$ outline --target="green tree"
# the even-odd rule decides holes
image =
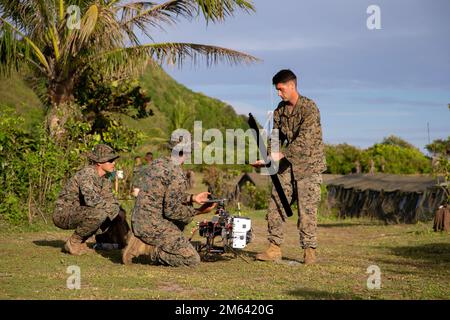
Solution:
[[[430,144],[426,146],[426,149],[432,154],[433,158],[433,173],[436,175],[442,175],[446,181],[443,185],[447,193],[448,197],[447,201],[450,202],[450,191],[449,187],[450,177],[450,135],[446,140],[440,139],[435,140]]]
[[[331,145],[326,145],[325,150],[327,165],[327,172],[335,174],[348,174],[357,171],[356,168],[361,160],[361,155],[362,151],[358,148],[348,144],[344,143],[345,144]]]
[[[442,139],[438,139],[434,140],[431,144],[426,145],[425,149],[426,148],[428,152],[434,156],[438,156],[436,157],[443,156],[450,157],[450,135],[446,140]]]
[[[80,85],[75,88],[76,105],[80,106],[81,114],[78,114],[78,120],[89,124],[91,127],[90,133],[99,135],[102,142],[107,143],[117,150],[128,150],[128,148],[136,145],[129,140],[139,141],[138,136],[142,134],[127,126],[123,125],[120,115],[123,114],[138,119],[153,115],[153,110],[149,108],[150,99],[142,88],[137,80],[128,80],[108,82],[103,80],[102,76],[89,72],[86,76],[82,78]],[[74,114],[71,118],[77,118]],[[66,137],[66,141],[70,137]]]
[[[346,144],[330,145],[326,145],[325,149],[327,164],[327,172],[334,174],[347,174],[358,171],[357,168],[359,166],[362,173],[366,173],[370,172],[372,160],[374,166],[375,172],[380,172],[396,174],[404,174],[427,173],[431,172],[430,160],[418,149],[403,139],[393,136],[384,139],[382,143],[378,143],[367,149],[362,150],[354,146]]]
[[[247,12],[255,11],[251,1],[243,0],[174,0],[158,3],[143,1],[136,2],[121,0],[0,0],[0,73],[8,75],[14,70],[19,70],[25,66],[31,68],[36,79],[43,83],[46,91],[47,119],[47,127],[52,137],[59,139],[64,134],[64,124],[73,107],[74,91],[87,71],[92,70],[110,80],[126,79],[141,74],[150,61],[162,63],[182,65],[186,58],[192,58],[195,64],[200,58],[204,58],[209,66],[223,60],[233,64],[240,62],[255,62],[256,58],[241,52],[215,46],[190,43],[141,43],[137,34],[141,33],[151,39],[152,28],[175,23],[181,18],[191,19],[197,16],[203,16],[207,22],[220,22],[240,10]]]
[[[430,173],[431,170],[430,161],[425,155],[415,148],[407,148],[394,145],[384,144],[378,143],[369,148],[362,153],[362,164],[364,172],[369,172],[370,168],[370,161],[373,160],[374,162],[376,172],[380,172],[396,174]]]
[[[381,144],[398,146],[401,147],[405,148],[409,148],[418,149],[410,143],[403,139],[399,137],[394,135],[387,136],[389,137],[384,138]]]

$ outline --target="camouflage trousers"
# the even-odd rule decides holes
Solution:
[[[137,220],[141,222],[139,224],[132,220],[132,229],[135,236],[144,242],[155,247],[154,251],[150,258],[153,263],[161,264],[175,267],[180,266],[194,266],[200,264],[200,257],[197,251],[184,235],[183,231],[185,224],[177,222],[175,223],[165,219],[161,219],[156,222],[150,222],[147,220]]]
[[[57,205],[53,214],[53,222],[58,227],[66,230],[75,229],[75,233],[84,239],[86,239],[95,234],[100,234],[106,231],[111,222],[107,213],[105,210],[84,206],[79,206],[75,207],[71,205],[63,206],[65,205]]]
[[[295,180],[292,172],[292,168],[290,166],[282,172],[278,172],[281,184],[288,200],[291,204],[297,201],[298,213],[298,221],[297,225],[299,232],[301,248],[317,248],[317,239],[316,235],[317,229],[317,215],[321,194],[320,186],[322,182],[322,174],[314,174]],[[266,219],[268,222],[268,240],[273,243],[279,245],[283,244],[283,221],[280,214],[287,218],[275,188],[272,185],[272,192]]]

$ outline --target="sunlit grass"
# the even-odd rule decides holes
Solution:
[[[149,265],[142,258],[129,267],[120,264],[120,251],[105,251],[86,256],[76,257],[61,253],[61,247],[71,231],[62,231],[49,226],[38,226],[12,229],[5,225],[0,226],[0,251],[2,255],[0,262],[0,299],[448,299],[450,295],[449,283],[450,275],[450,235],[432,232],[432,223],[421,223],[414,225],[384,225],[376,221],[361,219],[336,220],[328,217],[319,219],[319,234],[318,265],[306,266],[302,264],[302,251],[298,245],[298,233],[296,229],[296,219],[289,219],[286,228],[286,238],[283,247],[283,260],[277,264],[254,261],[254,255],[266,247],[266,232],[265,211],[245,211],[241,214],[252,218],[255,238],[242,253],[243,258],[226,255],[212,262],[204,262],[197,268],[174,268]],[[66,271],[69,265],[78,265],[81,270],[81,290],[69,290],[65,284],[69,275]],[[381,288],[372,290],[367,289],[367,268],[371,265],[378,265],[381,271]],[[198,215],[197,220],[211,217]]]

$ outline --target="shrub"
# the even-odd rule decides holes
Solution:
[[[356,171],[357,162],[361,160],[361,156],[362,152],[360,149],[355,147],[348,144],[340,144],[336,145],[326,145],[325,148],[326,157],[327,165],[327,172],[335,174],[348,174]]]
[[[400,174],[431,173],[431,164],[429,159],[416,148],[406,148],[395,145],[381,144],[375,144],[375,145],[364,151],[362,157],[362,164],[364,172],[369,172],[371,159],[373,160],[376,172],[381,172],[395,174]]]
[[[377,172],[396,174],[422,174],[431,172],[431,165],[430,160],[419,150],[400,138],[393,136],[384,139],[382,143],[378,143],[367,149],[363,150],[347,144],[331,145],[326,145],[325,149],[327,165],[327,173],[338,174],[346,174],[358,172],[357,167],[360,166],[361,173],[367,173],[371,171],[373,161],[373,169]]]
[[[73,175],[76,170],[86,163],[86,158],[82,156],[96,144],[101,142],[106,143],[120,150],[129,149],[136,144],[139,132],[134,135],[118,134],[118,126],[114,126],[112,130],[105,132],[106,141],[101,139],[100,135],[91,132],[92,127],[88,124],[71,119],[65,123],[68,135],[63,145],[58,145],[49,137],[44,128],[44,124],[33,129],[33,136],[24,128],[24,119],[18,116],[12,109],[0,107],[0,217],[13,224],[18,224],[27,221],[31,223],[38,216],[47,222],[49,214],[53,211],[54,202],[66,180]],[[128,192],[127,188],[122,188],[122,192]]]

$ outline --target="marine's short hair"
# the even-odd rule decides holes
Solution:
[[[284,69],[275,74],[275,75],[272,80],[273,85],[276,85],[280,83],[285,83],[289,81],[294,81],[296,85],[297,83],[297,78],[295,74],[290,70],[288,69]]]
[[[139,156],[135,156],[134,158],[134,162],[135,166],[139,166],[142,165],[142,158]]]
[[[152,152],[148,152],[145,154],[145,158],[153,158],[153,153]]]

